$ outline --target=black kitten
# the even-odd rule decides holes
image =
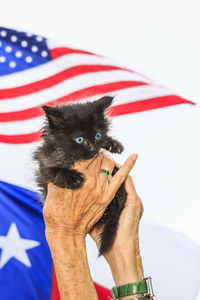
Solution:
[[[82,184],[84,180],[84,175],[72,169],[76,161],[90,159],[95,156],[99,151],[101,147],[113,153],[121,153],[124,147],[117,141],[108,136],[109,126],[110,122],[104,114],[106,110],[112,103],[114,97],[105,96],[93,102],[71,104],[54,107],[44,106],[42,107],[46,114],[47,121],[43,129],[43,144],[34,152],[34,158],[39,164],[39,168],[36,173],[36,179],[44,200],[46,199],[48,182],[52,182],[56,185],[62,188],[78,189]],[[116,233],[119,217],[126,201],[126,192],[123,183],[114,198],[105,211],[102,217],[94,226],[103,229],[101,237],[100,255],[106,252],[112,245]],[[115,167],[113,174],[118,170]]]

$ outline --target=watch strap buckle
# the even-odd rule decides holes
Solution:
[[[111,291],[112,299],[115,300],[119,299],[118,290],[116,286],[114,286]]]
[[[142,280],[146,282],[148,292],[144,294],[147,296],[149,296],[152,300],[155,295],[153,290],[152,279],[151,277],[146,277],[142,279]]]

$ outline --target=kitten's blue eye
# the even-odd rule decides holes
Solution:
[[[84,139],[83,137],[78,137],[76,138],[75,139],[76,143],[81,144],[83,143]]]
[[[101,137],[102,136],[101,133],[97,133],[95,137],[96,140],[99,140]]]

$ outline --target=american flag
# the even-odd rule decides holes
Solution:
[[[111,116],[115,116],[143,111],[177,104],[188,103],[193,103],[179,96],[174,92],[146,77],[137,72],[128,69],[108,58],[89,52],[58,45],[43,37],[37,35],[11,29],[0,27],[0,142],[5,143],[16,144],[31,143],[37,141],[40,137],[40,131],[43,121],[43,113],[39,106],[46,104],[52,105],[76,101],[85,101],[85,99],[91,101],[105,94],[115,95],[115,102],[110,111]]]

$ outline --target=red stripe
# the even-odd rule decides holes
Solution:
[[[57,103],[63,103],[71,101],[77,101],[86,97],[89,97],[94,96],[98,94],[102,94],[119,90],[126,88],[143,85],[147,84],[142,82],[128,81],[118,81],[120,82],[116,82],[99,85],[94,86],[76,91],[60,98],[44,104],[50,105],[54,105]],[[42,115],[41,109],[38,107],[28,109],[14,112],[0,113],[0,122],[6,122],[13,121],[26,120],[32,118],[38,117]]]
[[[192,102],[178,96],[174,95],[170,96],[168,96],[156,98],[140,101],[114,106],[110,109],[110,115],[113,116],[117,116],[132,113],[159,108],[166,106],[169,106],[179,104],[196,104]],[[0,142],[7,143],[15,144],[28,143],[34,142],[39,139],[41,132],[35,132],[35,133],[20,135],[6,136],[8,135],[0,135]]]
[[[29,119],[38,117],[43,115],[43,112],[41,108],[39,107],[35,107],[33,108],[32,108],[24,110],[14,112],[0,113],[0,122],[7,122],[18,121],[27,120]]]
[[[99,56],[103,57],[101,55],[97,55],[90,52],[85,51],[83,50],[75,49],[64,47],[58,47],[60,48],[55,48],[51,50],[50,51],[52,59],[55,59],[62,56],[69,54],[78,53],[83,54],[87,54],[95,56]]]
[[[117,116],[132,113],[140,112],[148,110],[157,109],[162,107],[169,106],[186,103],[187,104],[191,104],[195,105],[195,103],[187,100],[176,95],[168,95],[168,96],[153,98],[152,99],[144,100],[133,102],[111,107],[110,110],[110,115],[113,116]]]
[[[111,294],[109,289],[105,288],[100,285],[96,283],[94,283],[94,285],[96,289],[99,300],[107,300],[112,299]],[[53,269],[52,276],[52,287],[51,296],[51,300],[60,300],[59,290],[58,288],[56,276],[54,267]]]
[[[4,143],[13,144],[18,144],[31,143],[36,141],[40,139],[41,132],[39,131],[34,133],[19,135],[0,135],[0,142]]]
[[[66,80],[82,74],[85,74],[93,72],[109,71],[116,70],[125,70],[129,72],[131,72],[131,71],[125,68],[121,68],[116,66],[102,65],[78,65],[80,66],[76,66],[66,69],[63,71],[54,75],[39,81],[34,82],[29,84],[13,88],[5,89],[1,89],[0,92],[0,100],[7,99],[11,99],[17,97],[23,96],[34,93],[38,92],[44,89],[50,88]]]

